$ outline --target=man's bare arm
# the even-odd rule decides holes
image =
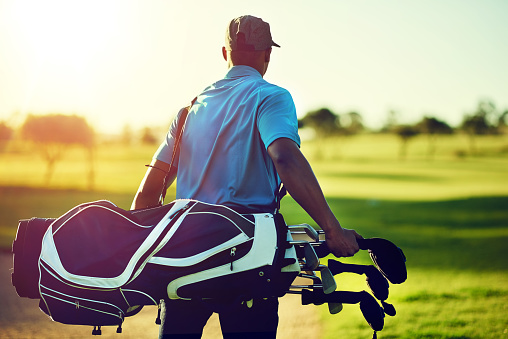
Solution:
[[[356,238],[362,238],[359,234],[352,230],[342,228],[339,222],[331,210],[310,165],[295,142],[287,138],[281,138],[276,140],[269,146],[267,150],[275,165],[277,172],[287,190],[293,198],[313,219],[325,232],[327,245],[335,256],[340,257],[353,256],[359,249]]]
[[[135,196],[134,200],[131,206],[131,210],[137,209],[153,207],[158,205],[163,188],[164,179],[169,169],[170,165],[164,162],[154,159],[148,168]],[[176,178],[176,168],[172,167],[167,185],[169,186]]]

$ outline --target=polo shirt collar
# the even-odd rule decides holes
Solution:
[[[226,78],[237,78],[247,76],[253,76],[257,77],[262,78],[261,74],[255,69],[249,66],[241,65],[237,65],[239,66],[234,66],[230,68],[225,77]]]

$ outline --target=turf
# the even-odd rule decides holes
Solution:
[[[441,139],[437,153],[431,159],[426,153],[427,144],[424,138],[417,139],[409,145],[407,159],[398,159],[396,136],[361,136],[353,138],[322,143],[304,143],[302,150],[307,154],[332,208],[344,227],[355,229],[365,237],[381,237],[389,239],[402,248],[407,258],[408,280],[402,285],[391,285],[389,301],[397,308],[397,316],[385,318],[385,328],[377,334],[379,338],[504,338],[508,331],[507,307],[508,303],[508,258],[505,253],[508,241],[508,158],[505,151],[507,142],[502,137],[478,139],[478,154],[467,156],[467,143],[459,136]],[[79,151],[75,151],[57,165],[53,181],[48,185],[43,184],[44,162],[23,150],[0,155],[0,247],[9,250],[19,220],[34,217],[58,217],[77,204],[106,198],[123,208],[128,208],[153,152],[153,147],[136,147],[118,149],[112,146],[102,146],[97,152],[95,167],[95,190],[87,191],[85,182],[86,166]],[[372,334],[357,305],[346,305],[339,315],[329,315],[326,306],[319,306],[325,330],[322,338],[369,338]],[[314,223],[289,196],[282,200],[282,211],[288,223]],[[368,290],[364,276],[343,274],[336,277],[339,290]],[[371,259],[362,251],[354,257],[342,261],[369,264]],[[175,191],[171,191],[167,199],[172,199]]]

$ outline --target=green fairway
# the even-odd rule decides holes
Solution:
[[[403,284],[390,286],[389,302],[394,304],[398,315],[385,318],[385,328],[378,334],[378,338],[506,338],[508,334],[508,258],[505,253],[508,248],[508,160],[504,138],[486,138],[478,141],[479,155],[464,157],[456,155],[467,146],[459,136],[444,139],[438,146],[438,153],[430,160],[426,155],[426,140],[421,138],[410,144],[407,158],[403,161],[397,157],[397,139],[393,136],[361,136],[350,139],[323,144],[305,143],[301,149],[307,154],[332,208],[344,227],[355,229],[365,237],[381,237],[391,240],[403,249],[407,258],[408,280]],[[54,178],[49,186],[43,186],[44,162],[25,152],[0,154],[0,247],[7,250],[12,242],[19,219],[35,217],[58,217],[77,204],[105,198],[127,210],[154,150],[151,146],[117,149],[109,146],[97,149],[95,191],[85,191],[86,166],[79,151],[74,151],[56,167]],[[372,334],[357,305],[346,305],[339,315],[330,315],[326,306],[319,306],[325,330],[322,338],[370,338]],[[306,222],[315,225],[302,209],[288,196],[282,200],[282,211],[288,224]],[[336,277],[339,290],[368,291],[364,276],[345,274]],[[367,264],[372,263],[367,253],[362,251],[354,257],[342,261]],[[168,193],[168,201],[174,197],[174,189]]]
[[[408,280],[402,285],[391,285],[388,302],[393,303],[397,310],[397,316],[385,318],[385,329],[379,333],[379,338],[499,338],[503,336],[508,326],[506,315],[506,306],[508,302],[508,258],[505,253],[508,241],[508,197],[485,197],[449,201],[429,202],[373,201],[364,199],[329,199],[330,204],[345,226],[357,229],[364,237],[383,237],[392,241],[402,248],[407,258]],[[368,338],[370,329],[362,316],[358,305],[345,305],[343,311],[337,315],[329,315],[327,307],[321,306],[322,316],[327,328],[325,338]],[[338,290],[369,291],[364,277],[351,274],[336,275]],[[362,251],[353,258],[344,259],[343,262],[371,264],[368,254]],[[302,214],[296,218],[291,214],[287,214],[287,223],[301,222],[305,218]],[[295,203],[289,199],[283,202],[289,211],[295,207]]]

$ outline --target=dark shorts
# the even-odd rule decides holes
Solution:
[[[201,338],[203,329],[211,315],[215,312],[218,313],[223,337],[227,339],[255,339],[263,339],[276,338],[276,334],[278,323],[278,298],[269,298],[265,300],[261,299],[255,299],[250,309],[244,304],[237,303],[216,305],[200,301],[176,300],[165,300],[162,304],[162,322],[159,333],[159,339],[188,339]]]

